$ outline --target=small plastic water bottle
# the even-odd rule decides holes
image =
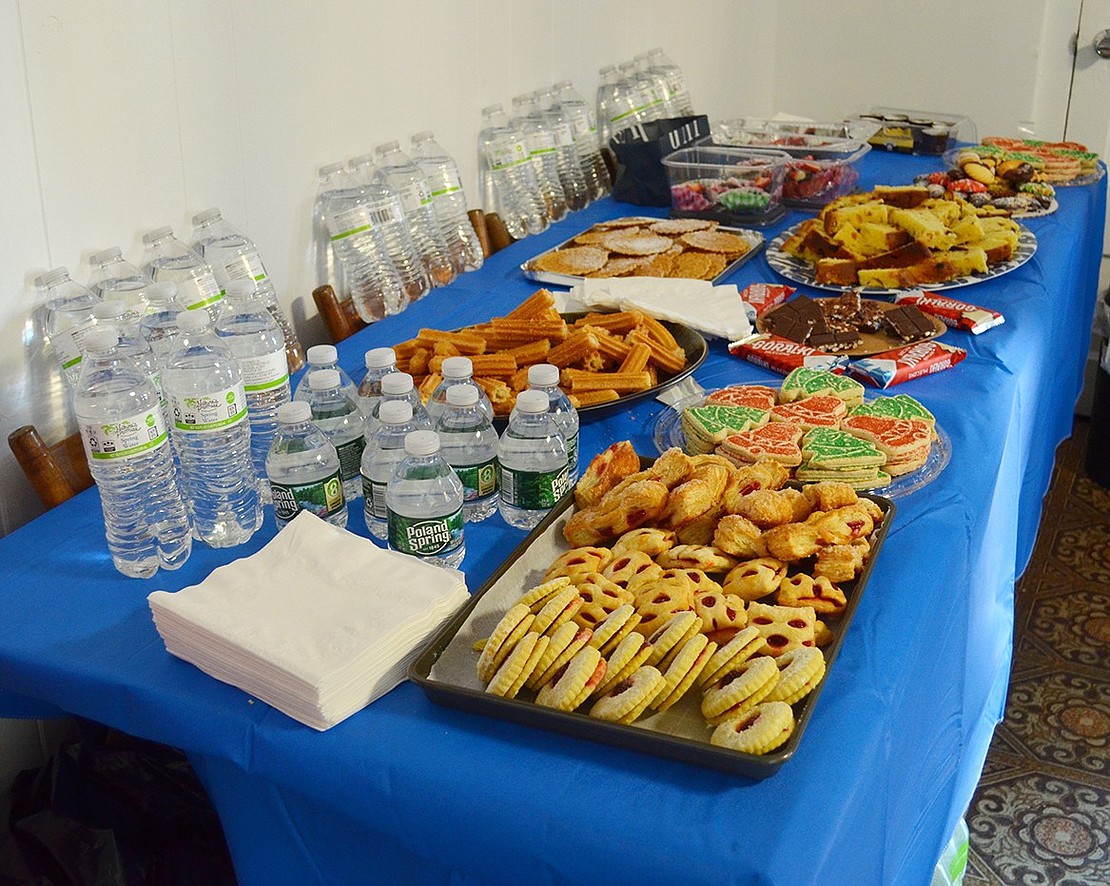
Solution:
[[[161,399],[161,368],[148,342],[141,335],[137,324],[132,318],[124,302],[115,298],[94,305],[94,319],[96,327],[114,330],[118,337],[117,349],[120,356],[130,358],[138,369],[151,379],[159,393],[160,400],[164,410],[165,404]]]
[[[95,293],[72,279],[66,267],[58,267],[36,278],[35,284],[45,295],[45,336],[47,345],[53,353],[67,379],[75,385],[79,374],[84,351],[83,338],[94,326],[93,308],[100,300]]]
[[[512,124],[524,135],[535,174],[539,194],[543,200],[547,216],[552,223],[563,219],[569,210],[568,201],[560,179],[555,135],[541,113],[536,96],[530,92],[512,97]]]
[[[479,183],[482,195],[482,205],[485,212],[498,214],[510,235],[516,240],[545,230],[550,222],[542,199],[539,194],[535,173],[524,137],[514,129],[500,103],[483,108],[481,129],[479,136]]]
[[[568,481],[571,486],[576,482],[578,474],[578,453],[579,419],[576,409],[559,386],[559,368],[550,364],[535,364],[528,369],[529,388],[543,391],[548,397],[550,405],[549,410],[558,428],[566,440],[569,467]]]
[[[468,215],[468,204],[460,172],[454,160],[435,140],[432,132],[426,130],[412,135],[412,157],[428,179],[435,213],[452,261],[459,273],[480,268],[484,260],[480,241]]]
[[[396,359],[394,349],[387,347],[368,349],[364,356],[366,371],[358,386],[357,395],[360,408],[364,416],[372,413],[373,409],[381,399],[381,381],[384,376],[396,370]]]
[[[206,311],[192,310],[177,315],[178,337],[162,376],[163,390],[170,410],[168,418],[179,467],[179,481],[190,515],[195,537],[214,547],[231,547],[247,541],[261,525],[263,516],[261,483],[253,467],[246,396],[238,363],[227,344],[215,334]]]
[[[387,487],[388,543],[390,548],[444,567],[459,567],[465,554],[463,504],[463,488],[460,480],[440,452],[439,436],[432,430],[415,430],[405,436],[405,459],[399,464]]]
[[[382,398],[366,417],[366,433],[368,437],[376,432],[381,408],[389,401],[400,400],[409,404],[416,428],[421,429],[434,430],[434,425],[417,390],[415,389],[412,376],[407,373],[393,372],[383,376],[381,382]]]
[[[133,265],[123,259],[121,248],[114,247],[98,252],[90,257],[91,274],[89,287],[103,300],[116,299],[123,303],[129,319],[137,322],[139,318],[148,312],[149,307],[145,292],[153,281]]]
[[[386,502],[386,488],[397,467],[405,456],[404,441],[408,433],[418,429],[412,421],[412,411],[409,404],[400,399],[383,404],[379,413],[377,429],[373,435],[368,434],[361,465],[364,511],[364,516],[367,527],[372,536],[384,540],[388,537],[388,514]]]
[[[340,461],[334,445],[311,421],[311,406],[303,401],[291,401],[281,405],[277,411],[278,428],[270,447],[265,464],[277,524],[279,531],[302,510],[309,510],[318,517],[340,527],[346,527],[348,515],[340,474]]]
[[[198,254],[174,236],[172,227],[167,226],[147,232],[142,239],[144,246],[143,270],[153,282],[171,281],[177,284],[179,298],[188,310],[205,309],[214,322],[218,314],[219,303],[224,297],[223,289],[218,282],[210,265]]]
[[[441,368],[443,380],[433,392],[426,405],[427,412],[434,425],[448,408],[447,393],[451,387],[462,385],[474,388],[477,394],[478,407],[492,424],[494,412],[488,397],[478,384],[473,381],[473,365],[470,358],[462,356],[444,358]]]
[[[497,461],[498,437],[490,419],[481,408],[476,387],[464,384],[457,384],[448,388],[446,409],[437,421],[436,428],[441,444],[441,452],[458,476],[464,488],[464,517],[467,522],[480,522],[493,514],[498,504],[498,465]]]
[[[552,88],[538,91],[538,104],[544,120],[554,139],[559,180],[566,198],[568,208],[573,211],[582,210],[592,201],[583,171],[581,158],[570,117]]]
[[[178,335],[177,316],[186,309],[177,298],[177,285],[171,282],[153,283],[146,291],[149,312],[140,319],[138,325],[139,333],[150,346],[158,366],[159,377],[174,346],[174,341]]]
[[[356,402],[341,385],[339,374],[335,369],[313,370],[308,377],[310,393],[309,402],[313,422],[329,439],[335,447],[339,457],[344,496],[348,502],[359,498],[362,494],[362,486],[359,472],[361,459],[365,445],[363,418]]]
[[[175,469],[169,446],[166,420],[153,382],[117,349],[118,335],[111,327],[92,330],[86,338],[87,355],[78,382],[74,403],[84,447],[100,497],[108,546],[115,568],[124,575],[143,578],[153,576],[160,568],[175,570],[185,563],[191,553],[192,541],[187,510],[175,480]]]
[[[246,396],[251,435],[252,460],[259,478],[266,477],[266,460],[278,426],[277,414],[279,407],[291,399],[287,355],[282,330],[266,307],[253,279],[239,278],[227,282],[225,295],[215,327],[215,332],[228,346],[238,361]]]
[[[308,384],[308,378],[312,371],[320,369],[334,369],[339,373],[341,385],[349,395],[357,400],[358,394],[358,389],[351,377],[338,364],[338,352],[334,345],[322,344],[311,346],[306,353],[307,369],[300,378],[293,395],[293,399],[308,401],[310,390]]]
[[[569,489],[567,443],[549,410],[549,400],[545,391],[530,389],[518,394],[516,405],[498,445],[498,461],[501,468],[499,510],[506,522],[517,528],[530,529],[536,526]]]

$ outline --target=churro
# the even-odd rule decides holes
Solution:
[[[509,349],[508,353],[512,354],[517,362],[518,366],[525,366],[545,361],[551,348],[550,342],[546,339],[540,339],[535,341]]]
[[[642,371],[646,369],[652,353],[649,345],[639,342],[630,347],[628,354],[618,368],[619,373]]]
[[[417,342],[421,347],[432,349],[437,342],[447,342],[455,346],[458,350],[458,354],[467,355],[483,354],[486,349],[486,343],[484,339],[474,334],[463,332],[448,332],[425,328],[418,331]]]
[[[588,328],[580,328],[559,344],[551,348],[546,357],[545,361],[562,369],[584,360],[592,353],[597,353],[598,349],[597,336]]]
[[[637,328],[628,334],[626,341],[631,345],[638,343],[646,344],[651,350],[650,363],[669,373],[675,373],[679,371],[685,366],[686,360],[685,352],[680,348],[670,350],[663,347],[644,330]]]
[[[614,334],[625,334],[643,323],[644,314],[639,311],[622,311],[614,313],[589,313],[575,322],[574,326],[592,326],[605,329]]]
[[[629,393],[642,391],[651,386],[651,378],[649,372],[609,373],[591,372],[583,370],[564,369],[561,374],[561,381],[571,393],[578,394],[584,392],[611,389],[620,393]]]
[[[631,348],[630,344],[610,334],[605,330],[599,327],[596,339],[598,352],[604,357],[619,365],[627,358]]]
[[[579,408],[596,405],[617,400],[620,395],[612,388],[585,392],[568,395],[568,399],[570,399],[575,408]]]
[[[531,342],[539,338],[545,338],[554,341],[564,341],[568,335],[567,325],[561,317],[556,320],[538,319],[519,320],[504,318],[495,318],[492,322],[493,331],[494,335],[499,342],[514,342],[518,344]]]
[[[554,307],[555,303],[553,295],[549,290],[540,288],[505,316],[512,319],[518,320],[534,318],[544,318],[553,319],[558,317]]]

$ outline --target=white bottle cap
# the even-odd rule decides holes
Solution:
[[[411,421],[413,414],[411,404],[402,400],[391,400],[382,402],[378,412],[378,419],[382,424],[391,425],[397,425]]]
[[[431,130],[424,130],[419,132],[418,132],[411,135],[411,142],[415,144],[421,141],[434,138],[433,131]]]
[[[437,433],[429,430],[416,430],[407,434],[405,438],[405,451],[408,456],[427,456],[438,452],[440,448],[440,441]]]
[[[406,394],[413,389],[413,379],[410,374],[401,372],[394,372],[384,376],[381,381],[382,393],[386,395],[402,395]]]
[[[240,278],[229,281],[224,287],[225,295],[232,298],[246,298],[254,295],[258,289],[256,283],[253,279],[247,278]]]
[[[473,364],[469,357],[462,356],[454,356],[443,359],[441,369],[442,374],[445,379],[464,379],[472,377],[473,372]]]
[[[340,171],[344,170],[344,164],[341,160],[321,167],[318,171],[318,174],[321,179]]]
[[[545,392],[537,390],[529,389],[518,394],[515,405],[516,409],[520,412],[530,414],[535,414],[546,413],[549,408],[549,399]]]
[[[350,158],[348,162],[348,167],[353,170],[357,170],[361,167],[374,164],[373,155],[369,153],[364,153]]]
[[[97,252],[90,257],[90,264],[95,265],[102,265],[113,259],[122,258],[122,250],[118,247],[113,247]]]
[[[126,312],[126,308],[123,302],[117,299],[112,299],[97,303],[93,307],[93,315],[95,319],[102,320],[115,319],[123,316]]]
[[[334,345],[324,344],[310,346],[306,352],[307,361],[311,365],[320,365],[337,362],[338,356],[337,350]]]
[[[393,348],[387,347],[380,347],[366,351],[364,358],[366,369],[381,369],[395,365],[396,357]]]
[[[546,386],[550,386],[557,385],[559,381],[559,368],[551,364],[535,364],[529,367],[527,376],[529,385]]]
[[[278,408],[276,415],[278,421],[287,424],[302,423],[310,420],[311,416],[311,406],[307,401],[301,400],[284,402]]]
[[[116,329],[110,328],[94,328],[84,336],[83,345],[87,353],[103,352],[115,347],[119,341],[119,335]]]
[[[148,301],[152,303],[168,303],[176,299],[178,292],[178,288],[176,283],[171,281],[162,281],[150,285],[145,288],[145,294]]]
[[[446,395],[446,400],[449,405],[462,407],[471,406],[477,404],[479,399],[479,391],[475,386],[468,384],[456,384],[447,388]]]
[[[187,310],[177,314],[176,320],[179,331],[183,333],[196,332],[203,330],[209,325],[210,321],[208,313],[203,310]]]
[[[320,369],[309,372],[308,379],[309,388],[314,391],[323,390],[329,390],[338,388],[340,384],[340,377],[338,371],[334,369]]]

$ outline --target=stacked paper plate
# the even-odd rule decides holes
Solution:
[[[205,581],[174,593],[155,591],[148,598],[155,624],[169,652],[222,681],[238,687],[309,726],[322,731],[346,718],[399,684],[424,641],[469,598],[462,572],[430,565],[408,556],[380,549],[374,543],[303,511],[260,552],[214,570]]]

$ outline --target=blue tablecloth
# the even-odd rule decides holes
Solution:
[[[1014,582],[1029,558],[1057,443],[1068,435],[1082,374],[1096,289],[1106,195],[1104,183],[1060,190],[1058,213],[1026,222],[1039,238],[1036,256],[1017,271],[957,292],[958,297],[1005,312],[1006,324],[977,337],[951,330],[943,339],[968,350],[967,360],[950,370],[900,387],[929,406],[952,441],[952,462],[933,484],[899,501],[897,517],[796,756],[773,777],[758,782],[437,706],[407,682],[331,731],[317,733],[167,654],[146,608],[147,593],[197,583],[216,566],[257,550],[274,535],[272,517],[251,542],[230,552],[197,545],[185,568],[147,580],[127,580],[114,571],[105,548],[98,496],[91,489],[0,541],[0,715],[79,714],[186,750],[221,814],[242,883],[638,883],[924,883],[972,794],[1005,696],[1011,652]],[[606,200],[492,257],[483,268],[339,345],[342,365],[357,375],[365,349],[410,337],[422,326],[449,328],[504,313],[537,288],[521,276],[519,263],[600,220],[644,210]],[[584,460],[615,440],[631,438],[642,453],[652,454],[651,426],[663,406],[650,400],[584,417],[580,443]],[[465,573],[476,590],[522,537],[496,516],[467,530]],[[731,356],[719,340],[695,378],[704,386],[777,378]],[[937,161],[875,153],[864,159],[862,185],[905,182]],[[776,276],[759,255],[725,282],[776,281]],[[360,501],[351,507],[350,529],[364,535]],[[804,216],[792,214],[767,237]]]

